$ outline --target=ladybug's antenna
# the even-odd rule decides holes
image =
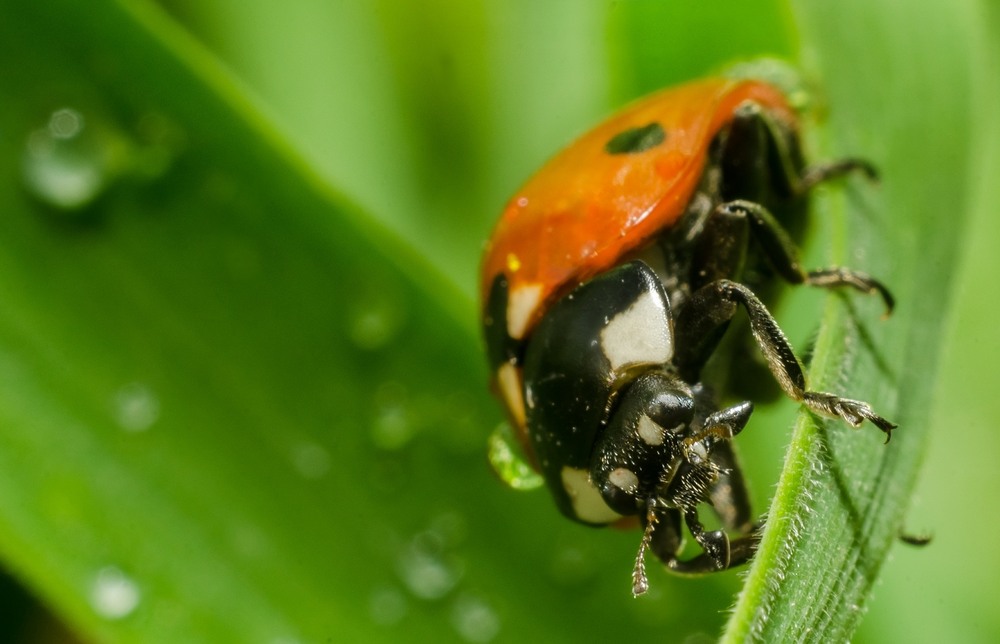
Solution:
[[[638,597],[646,593],[649,587],[648,580],[645,569],[645,555],[650,546],[652,535],[657,519],[655,512],[655,508],[656,504],[655,499],[650,499],[647,503],[647,508],[646,525],[635,562],[632,575],[632,589],[633,597]]]

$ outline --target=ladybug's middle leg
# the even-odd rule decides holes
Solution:
[[[783,279],[792,284],[803,284],[826,288],[849,287],[864,293],[881,296],[889,314],[894,306],[894,299],[886,287],[878,280],[865,273],[842,267],[834,267],[817,270],[806,270],[802,267],[797,247],[783,227],[769,211],[760,204],[743,200],[736,200],[718,205],[712,216],[721,220],[745,220],[749,227],[750,235],[774,269]]]
[[[871,406],[864,402],[840,397],[830,393],[808,391],[804,372],[787,339],[774,318],[752,291],[743,284],[723,279],[711,283],[694,292],[675,318],[676,351],[674,361],[682,378],[697,381],[701,367],[712,353],[740,305],[747,311],[753,336],[778,384],[789,397],[801,402],[815,412],[827,416],[838,417],[857,427],[866,419],[873,423],[888,436],[895,425],[875,413]]]

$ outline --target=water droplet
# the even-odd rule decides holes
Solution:
[[[501,423],[488,438],[488,459],[495,472],[503,482],[512,488],[520,490],[529,490],[538,488],[544,483],[544,479],[530,466],[508,423]]]
[[[364,350],[375,350],[384,347],[394,339],[403,324],[404,314],[399,298],[392,295],[392,289],[380,289],[370,295],[352,309],[348,323],[348,334],[352,342],[358,347]]]
[[[122,387],[114,396],[113,405],[117,422],[122,429],[131,432],[140,432],[148,429],[159,419],[160,407],[159,400],[149,387],[141,383],[131,383]]]
[[[69,211],[82,209],[94,201],[120,173],[129,147],[127,141],[115,131],[84,116],[81,112],[69,106],[53,111],[46,126],[34,131],[28,136],[22,164],[23,179],[28,190],[42,202],[59,209]]]
[[[465,641],[476,643],[484,643],[493,640],[500,631],[500,621],[498,616],[491,606],[481,599],[470,597],[460,597],[456,601],[451,614],[451,621],[454,628]]]
[[[137,583],[116,567],[110,566],[98,571],[90,592],[90,599],[91,605],[97,614],[106,619],[115,620],[126,617],[135,610],[139,603],[141,595]]]
[[[316,443],[304,442],[294,446],[291,457],[294,467],[304,477],[308,479],[319,479],[326,475],[329,470],[331,461],[329,452],[322,446]]]
[[[384,586],[373,590],[369,599],[369,612],[373,621],[380,625],[387,626],[395,624],[402,620],[408,610],[408,602],[405,594],[395,587]]]
[[[413,436],[415,431],[408,402],[408,397],[405,389],[400,383],[386,383],[376,391],[374,408],[375,414],[371,430],[372,439],[376,446],[382,449],[391,450],[399,449],[407,444]]]
[[[432,600],[442,598],[455,587],[463,574],[462,566],[455,557],[446,555],[442,550],[440,536],[430,532],[422,532],[414,537],[404,548],[400,554],[398,562],[398,570],[403,581],[412,594],[421,599]]]

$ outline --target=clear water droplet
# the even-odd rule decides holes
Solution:
[[[454,628],[465,641],[481,644],[493,640],[498,634],[500,630],[500,620],[495,610],[487,603],[481,599],[470,597],[461,597],[456,600],[451,613],[451,622]]]
[[[50,116],[47,125],[31,133],[28,137],[22,162],[22,175],[27,189],[39,200],[60,210],[71,211],[82,209],[94,201],[120,173],[129,144],[118,133],[70,106],[55,110]]]
[[[501,423],[488,438],[488,459],[495,472],[501,480],[513,489],[524,490],[535,489],[543,485],[544,479],[531,467],[523,453],[520,444],[514,436],[513,431],[508,423]]]
[[[136,582],[116,567],[111,566],[100,569],[92,585],[90,593],[90,604],[97,614],[106,619],[113,620],[124,618],[133,612],[139,604],[141,597],[140,590]]]
[[[158,420],[160,412],[160,404],[158,399],[149,387],[141,383],[130,383],[118,390],[114,397],[113,404],[116,420],[121,428],[129,432],[141,432],[147,430]]]
[[[388,626],[395,624],[402,620],[408,610],[408,600],[404,593],[394,587],[387,586],[374,589],[369,599],[369,613],[373,621],[379,625]]]
[[[446,595],[457,585],[463,574],[462,566],[456,558],[443,552],[440,536],[430,532],[422,532],[414,537],[401,551],[398,561],[398,571],[407,589],[418,598],[428,600],[440,599]]]
[[[384,384],[376,391],[374,408],[375,414],[371,429],[372,440],[377,447],[387,450],[394,450],[399,449],[408,443],[415,433],[415,427],[412,419],[406,390],[401,384],[392,382]]]
[[[291,457],[294,468],[306,479],[320,479],[328,473],[331,461],[329,452],[321,445],[311,442],[303,442],[294,446]]]

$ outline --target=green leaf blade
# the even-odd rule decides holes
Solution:
[[[885,559],[900,533],[927,441],[930,404],[951,287],[951,277],[964,227],[962,218],[972,208],[968,183],[975,144],[970,98],[978,70],[966,67],[969,51],[952,49],[953,59],[941,53],[961,35],[975,32],[974,3],[960,4],[938,15],[928,12],[901,17],[891,4],[835,7],[798,6],[803,31],[804,57],[818,74],[830,112],[831,157],[855,154],[870,155],[883,174],[881,186],[825,206],[831,213],[846,212],[847,218],[833,223],[830,263],[859,264],[891,286],[899,306],[888,321],[876,321],[871,305],[833,297],[826,310],[811,366],[811,386],[869,400],[898,426],[889,445],[879,446],[877,432],[865,427],[861,436],[842,425],[803,415],[798,423],[770,513],[767,533],[726,633],[725,641],[850,640],[862,617]]]

